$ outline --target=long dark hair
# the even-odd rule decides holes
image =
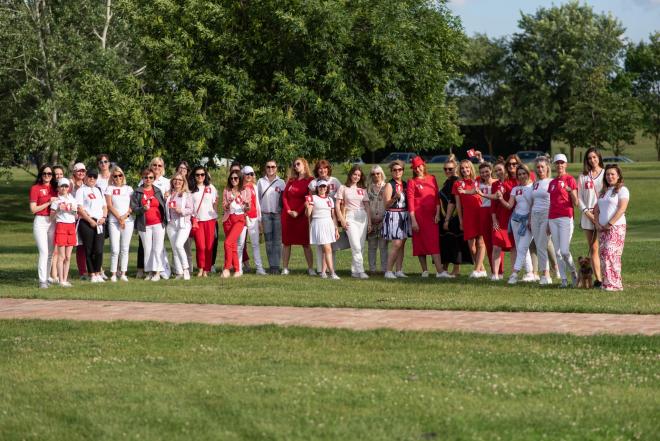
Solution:
[[[53,168],[54,167],[49,164],[44,164],[38,169],[38,173],[35,182],[36,185],[43,185],[44,183],[43,178],[43,174],[44,170],[48,168],[51,171],[52,175],[50,183],[51,188],[55,191],[57,191],[57,183],[54,176],[54,172]]]
[[[590,147],[585,153],[583,160],[583,175],[587,176],[591,170],[588,159],[589,154],[593,152],[597,155],[601,169],[604,168],[604,165],[601,153],[600,152],[597,148],[593,147]]]
[[[239,180],[238,187],[239,192],[243,190],[243,186],[244,182],[243,174],[239,171],[233,171],[228,174],[227,181],[227,188],[232,191],[233,187],[231,177],[234,175],[238,176]]]
[[[618,180],[614,185],[613,194],[616,194],[624,184],[624,180],[621,169],[618,164],[608,164],[604,169],[604,174],[603,185],[601,191],[601,195],[604,195],[608,190],[610,186],[608,183],[605,175],[609,169],[616,169],[618,176]]]
[[[195,175],[199,170],[204,171],[205,175],[204,180],[204,185],[206,186],[210,185],[211,181],[208,171],[204,166],[199,165],[195,166],[189,176],[189,188],[191,193],[199,191],[196,181]]]
[[[348,187],[353,184],[352,183],[352,176],[356,171],[360,171],[361,175],[360,174],[360,179],[357,183],[356,186],[359,188],[366,188],[365,181],[365,175],[363,171],[360,166],[361,165],[356,164],[352,166],[347,175],[347,180],[346,178],[345,186]]]

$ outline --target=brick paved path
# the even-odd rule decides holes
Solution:
[[[580,335],[607,334],[631,334],[660,335],[660,315],[605,314],[516,312],[487,312],[329,308],[242,306],[110,301],[54,300],[0,299],[0,319],[54,319],[110,321],[117,320],[144,321],[161,321],[179,323],[189,322],[210,324],[251,325],[273,324],[287,326],[298,326],[363,330],[382,328],[401,330],[432,330],[511,334],[566,333]]]

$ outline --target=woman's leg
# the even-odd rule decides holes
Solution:
[[[99,233],[96,233],[96,229],[94,229],[95,234],[93,244],[93,253],[92,260],[93,264],[94,272],[100,275],[102,267],[103,259],[103,253],[105,237],[103,232]]]
[[[493,275],[498,277],[501,275],[500,270],[502,258],[502,250],[501,248],[497,246],[493,246],[493,257],[492,255],[493,268],[492,266]]]
[[[313,259],[312,252],[310,246],[311,245],[303,245],[303,250],[307,265],[308,269],[313,269]]]
[[[38,271],[39,283],[43,286],[48,283],[49,267],[49,262],[52,258],[53,249],[54,245],[54,241],[49,238],[50,220],[47,216],[35,216],[33,224],[33,232],[38,251]]]
[[[153,271],[157,274],[164,270],[164,263],[162,259],[163,254],[164,250],[165,234],[165,230],[161,224],[157,224],[146,228],[152,228],[152,245],[153,267]]]
[[[442,273],[443,269],[443,267],[441,261],[441,257],[439,253],[437,254],[433,254],[432,257],[433,262],[436,269],[436,273],[438,274]]]
[[[179,260],[179,256],[177,251],[176,244],[178,230],[173,224],[168,224],[166,228],[166,232],[172,248],[173,254],[173,262],[174,274],[178,275],[182,274],[183,269],[182,268],[181,261]]]
[[[110,245],[111,251],[111,261],[110,270],[112,275],[116,275],[118,269],[118,265],[120,253],[121,232],[119,224],[115,222],[108,222],[107,226],[106,226],[109,230]]]
[[[284,269],[288,269],[290,259],[291,251],[291,245],[283,245],[283,267]]]
[[[319,246],[323,248],[323,253],[325,264],[324,266],[326,266],[328,271],[331,275],[335,273],[334,265],[333,261],[332,248],[331,244],[324,244],[324,245]]]
[[[395,266],[398,260],[399,256],[399,249],[400,251],[402,241],[397,239],[389,241],[391,242],[387,263],[387,271],[395,272]]]
[[[373,274],[376,270],[377,250],[379,243],[379,238],[376,234],[372,234],[367,236],[368,251],[368,257],[369,271]]]
[[[68,246],[63,248],[65,249],[61,252],[57,254],[62,257],[57,261],[59,267],[59,260],[62,260],[63,261],[61,266],[60,281],[68,281],[68,277],[70,268],[70,263],[73,246]]]
[[[388,252],[388,241],[386,241],[383,237],[379,237],[378,242],[378,247],[380,251],[380,260],[381,272],[384,272],[383,273],[387,270]]]
[[[418,261],[419,261],[422,272],[427,272],[428,270],[426,255],[422,255],[418,256]]]
[[[61,255],[62,255],[62,259],[58,259],[57,266],[57,274],[55,278],[57,278],[60,282],[61,283],[67,281],[67,277],[65,277],[64,272],[65,259],[64,256],[66,252],[66,246],[56,246],[56,252]]]
[[[600,259],[599,254],[598,233],[594,230],[584,230],[587,243],[589,247],[589,255],[591,259],[593,271],[597,282],[602,280]]]
[[[146,227],[144,232],[141,231],[138,233],[143,247],[144,259],[144,270],[148,273],[153,272],[152,245],[152,231],[150,226]]]
[[[363,244],[366,238],[367,222],[367,217],[366,213],[361,211],[357,212],[348,211],[347,216],[347,220],[349,227],[346,232],[349,240],[352,256],[351,271],[353,275],[362,273],[364,272],[364,268],[362,252]]]
[[[199,272],[198,276],[202,276],[205,272],[205,268],[207,267],[206,257],[209,251],[207,248],[207,237],[206,239],[207,229],[203,225],[206,221],[200,221],[197,228],[194,233],[194,237],[196,248],[196,261]]]
[[[121,232],[120,243],[120,261],[119,268],[123,274],[121,275],[126,275],[128,266],[130,249],[131,240],[133,235],[134,227],[134,222],[126,222],[124,228]]]
[[[475,255],[476,260],[475,261],[475,268],[481,272],[485,272],[484,262],[486,250],[486,246],[482,236],[478,236],[475,241],[476,252]]]
[[[405,245],[406,239],[403,239],[400,246],[398,250],[398,254],[396,262],[396,266],[397,272],[401,272],[403,267],[403,263],[405,255]]]
[[[263,272],[263,266],[260,249],[260,235],[259,222],[255,219],[248,228],[248,235],[249,235],[252,248],[255,267],[258,272]]]

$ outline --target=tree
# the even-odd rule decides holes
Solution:
[[[493,155],[493,143],[499,128],[505,125],[509,111],[507,94],[508,88],[506,67],[505,62],[508,55],[508,42],[503,39],[490,40],[486,35],[477,35],[469,40],[465,51],[466,65],[462,76],[450,83],[450,93],[460,102],[461,117],[468,122],[476,122],[484,128],[484,138],[488,146],[489,154]]]
[[[650,36],[649,43],[641,42],[628,48],[625,65],[627,72],[632,76],[634,93],[640,103],[642,111],[642,126],[645,134],[654,138],[656,151],[660,162],[660,32],[656,32]]]
[[[569,121],[572,115],[570,107],[575,107],[577,93],[587,87],[594,74],[600,72],[611,78],[617,78],[623,53],[623,27],[613,16],[595,13],[591,7],[572,1],[560,6],[538,9],[534,15],[522,14],[518,24],[522,32],[514,34],[511,43],[511,56],[510,60],[513,116],[523,129],[523,138],[530,142],[536,142],[534,133],[540,133],[552,138],[565,140],[569,145],[571,161],[574,157],[574,149],[582,142]]]

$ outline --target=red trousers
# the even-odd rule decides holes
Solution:
[[[241,268],[238,253],[238,241],[245,225],[245,215],[232,215],[223,223],[223,229],[225,234],[224,249],[225,254],[224,269],[228,270],[232,268],[237,271]]]
[[[205,271],[211,271],[213,248],[216,224],[216,219],[212,219],[210,220],[198,222],[199,228],[194,233],[194,237],[196,248],[196,255],[197,267]]]

